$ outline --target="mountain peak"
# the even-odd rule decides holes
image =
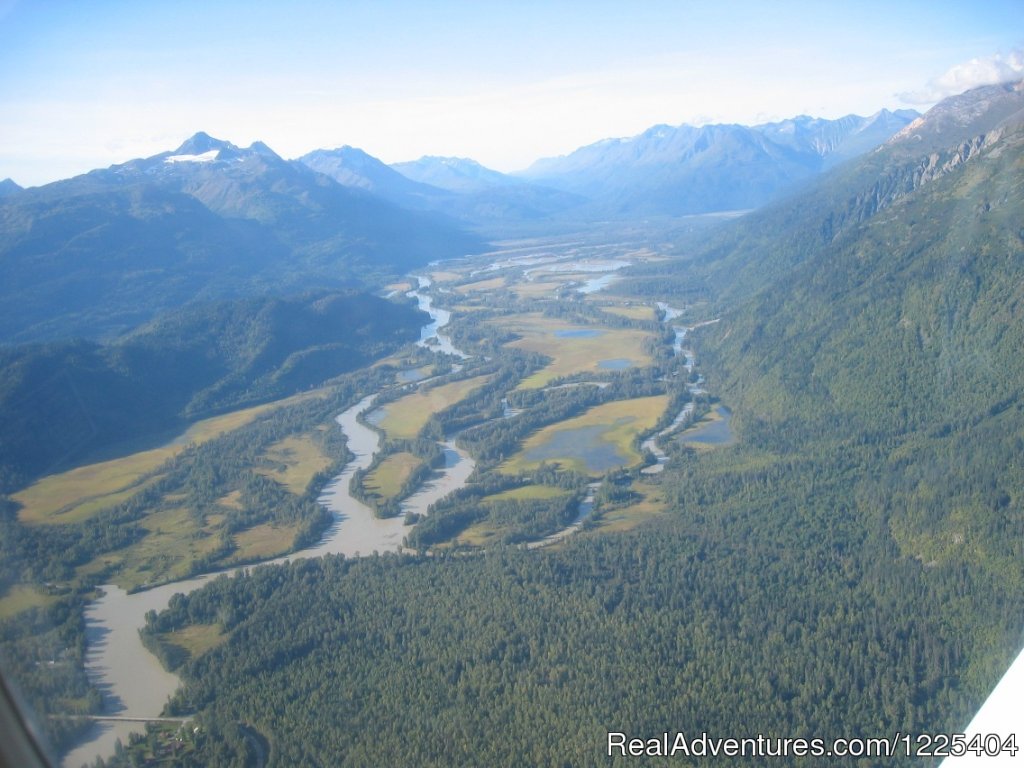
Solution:
[[[481,191],[485,189],[512,184],[516,182],[506,175],[487,168],[474,160],[466,158],[434,156],[425,156],[415,161],[392,164],[392,168],[411,180],[452,191]]]
[[[333,149],[317,149],[300,158],[300,162],[308,158],[331,158],[348,163],[354,162],[359,163],[363,163],[370,162],[383,165],[381,161],[359,148],[347,144]]]
[[[0,197],[15,193],[24,189],[10,178],[4,178],[0,183]]]
[[[204,132],[198,132],[185,141],[179,148],[165,157],[165,162],[169,163],[188,162],[206,162],[234,160],[255,156],[276,160],[281,160],[280,156],[262,141],[254,141],[249,147],[242,149],[230,142],[214,138]]]
[[[238,148],[229,142],[213,138],[205,132],[200,131],[196,133],[184,142],[173,154],[176,155],[201,155],[216,150],[228,149],[237,150]]]
[[[891,137],[886,146],[893,147],[905,145],[913,151],[944,149],[967,135],[977,136],[992,131],[1005,122],[1017,123],[1024,122],[1024,80],[1013,82],[981,86],[943,100]]]
[[[245,150],[251,153],[257,154],[261,156],[280,159],[281,157],[262,141],[255,141]]]
[[[425,155],[418,160],[413,162],[426,166],[434,164],[442,165],[451,168],[485,168],[481,164],[476,161],[469,158],[464,158],[452,156],[443,156]]]
[[[297,162],[315,171],[326,175],[346,187],[363,189],[383,196],[394,202],[396,198],[407,204],[417,205],[417,200],[409,198],[428,190],[361,149],[346,144],[334,149],[317,149],[299,158]]]

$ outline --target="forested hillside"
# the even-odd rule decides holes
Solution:
[[[57,470],[83,458],[100,456],[123,442],[136,447],[205,416],[291,394],[366,364],[369,360],[415,338],[426,315],[411,307],[357,292],[319,293],[284,299],[260,298],[192,305],[167,314],[109,344],[80,340],[0,347],[0,490],[10,491],[43,472]]]
[[[846,222],[830,239],[710,330],[704,343],[714,387],[740,410],[746,433],[753,442],[793,451],[803,442],[821,453],[856,444],[870,446],[878,455],[859,482],[859,507],[880,509],[903,553],[930,562],[960,559],[992,569],[1019,589],[1024,582],[1020,568],[1024,477],[1018,462],[1024,425],[1021,385],[1024,379],[1024,234],[1018,222],[1024,203],[1024,132],[1017,124],[1005,124],[972,142],[967,136],[944,152],[930,152],[925,161],[938,172],[886,200],[871,213]],[[761,251],[747,253],[754,269],[766,270]]]
[[[735,309],[742,300],[784,278],[793,268],[805,264],[820,268],[831,263],[834,252],[859,239],[865,231],[860,226],[950,174],[955,176],[977,158],[1006,165],[988,172],[1000,176],[1004,192],[982,190],[971,182],[962,187],[947,189],[945,206],[905,223],[914,226],[917,240],[967,234],[964,230],[946,225],[951,200],[964,193],[978,205],[991,204],[1010,212],[1015,188],[1013,154],[1019,154],[1019,130],[1024,120],[1024,92],[1019,83],[982,87],[941,103],[876,150],[836,168],[802,192],[767,205],[712,233],[700,232],[698,237],[681,238],[676,253],[687,264],[668,263],[659,270],[664,291],[674,284],[692,291],[696,284],[707,289],[723,307]],[[878,219],[885,222],[896,213],[889,213]]]
[[[0,338],[4,343],[63,339],[71,336],[110,339],[152,318],[157,312],[171,310],[196,299],[211,300],[324,288],[369,287],[384,277],[400,274],[440,257],[452,258],[483,249],[481,239],[465,232],[441,215],[405,210],[365,191],[349,189],[299,163],[288,163],[259,141],[244,149],[199,133],[172,151],[38,187],[14,192],[0,197]]]

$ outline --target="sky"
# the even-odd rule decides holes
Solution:
[[[633,136],[656,124],[761,123],[804,114],[829,118],[909,107],[925,110],[938,100],[980,84],[1024,77],[1024,0],[978,0],[974,2],[863,0],[858,3],[714,0],[543,2],[348,0],[275,2],[223,0],[0,0],[0,175],[29,187],[176,148],[198,130],[243,146],[260,139],[287,159],[318,149],[352,145],[390,163],[432,155],[469,157],[499,171],[512,171],[608,137]]]

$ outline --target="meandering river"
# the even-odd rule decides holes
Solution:
[[[142,644],[139,634],[148,612],[164,610],[175,593],[190,593],[220,575],[237,573],[250,565],[190,578],[130,594],[115,585],[103,585],[102,595],[85,609],[87,647],[86,672],[104,695],[104,715],[159,716],[166,702],[180,684],[179,677],[167,671]],[[375,516],[370,508],[349,494],[349,484],[356,471],[367,469],[380,445],[380,435],[360,422],[360,416],[373,409],[376,394],[368,395],[335,418],[346,437],[348,448],[354,457],[339,475],[324,488],[319,500],[335,518],[319,544],[265,563],[277,563],[332,554],[351,556],[400,550],[408,528],[404,523],[405,514],[383,520]],[[443,443],[445,463],[441,471],[402,503],[402,511],[425,515],[429,505],[465,484],[475,465],[471,458],[450,440]],[[74,768],[114,754],[117,739],[126,743],[130,733],[143,731],[140,723],[95,722],[89,739],[67,754],[62,763],[65,768]],[[450,320],[451,312],[433,306],[431,297],[423,292],[432,285],[429,278],[417,277],[418,289],[407,293],[432,319],[422,330],[418,345],[465,360],[469,356],[454,346],[450,338],[438,333]],[[578,516],[568,527],[531,546],[548,545],[578,530],[593,507],[593,487],[581,504]],[[583,269],[574,261],[572,271],[614,272],[627,262],[607,263]]]
[[[233,574],[250,565],[175,582],[131,594],[114,585],[103,585],[103,595],[86,607],[87,672],[104,696],[104,715],[157,716],[180,682],[177,676],[165,670],[158,660],[143,646],[139,634],[149,610],[163,611],[174,594],[192,592],[222,573]],[[407,530],[403,515],[385,519],[377,518],[370,508],[349,494],[349,485],[354,472],[367,469],[380,443],[380,435],[360,422],[358,417],[372,408],[377,394],[370,394],[335,418],[347,439],[347,447],[354,456],[341,473],[324,488],[319,500],[333,515],[333,522],[318,545],[266,562],[271,563],[336,554],[354,556],[399,550]],[[464,484],[474,467],[474,461],[451,441],[443,443],[445,463],[441,471],[402,503],[402,511],[424,515],[431,504]],[[75,768],[113,754],[118,739],[126,743],[130,733],[143,731],[140,723],[94,723],[89,740],[68,753],[63,762],[64,768]],[[449,322],[450,312],[432,307],[430,299],[414,291],[410,293],[433,320],[422,330],[420,344],[466,359],[467,355],[454,347],[448,337],[439,337],[437,331]],[[420,278],[421,288],[429,285],[429,280]]]
[[[669,457],[657,442],[659,438],[670,435],[678,429],[691,423],[695,412],[695,405],[692,400],[684,405],[668,426],[643,441],[641,447],[655,456],[656,463],[642,469],[643,474],[654,474],[662,471]],[[687,373],[692,373],[696,364],[694,352],[682,346],[688,333],[694,329],[718,322],[718,318],[689,326],[672,325],[674,336],[673,345],[674,355],[684,355],[684,367]],[[663,322],[670,323],[682,315],[683,311],[671,307],[663,302],[657,302],[657,307],[662,313]],[[702,376],[695,381],[688,384],[687,389],[692,397],[704,393]],[[731,435],[728,431],[728,412],[726,408],[724,425],[718,429],[724,430],[723,441],[727,442]]]

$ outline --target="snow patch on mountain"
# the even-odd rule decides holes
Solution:
[[[164,162],[170,164],[184,162],[194,162],[203,163],[215,161],[220,153],[220,149],[214,149],[198,154],[186,154],[174,155],[166,157]]]

